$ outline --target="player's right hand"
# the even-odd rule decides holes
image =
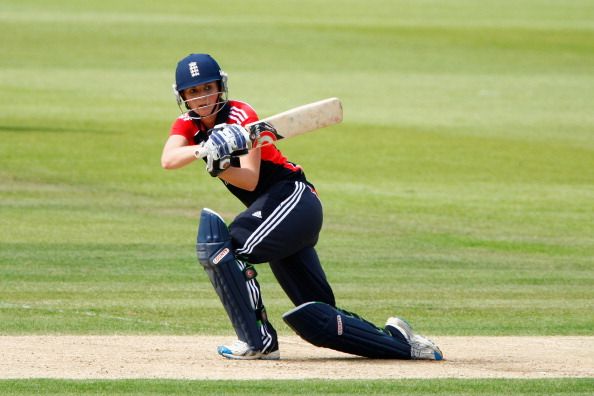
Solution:
[[[240,125],[234,124],[219,124],[209,131],[210,135],[204,146],[207,153],[207,170],[213,177],[219,174],[230,166],[230,160],[232,155],[237,155],[246,154],[248,149],[251,148],[251,142],[249,134],[246,129]]]
[[[209,131],[209,138],[205,144],[209,156],[211,156],[216,160],[228,156],[237,151],[243,151],[251,148],[250,134],[248,132],[243,126],[235,124],[219,124]]]

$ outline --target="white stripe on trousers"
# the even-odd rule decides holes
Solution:
[[[262,242],[263,239],[270,234],[295,207],[299,201],[303,192],[306,188],[306,184],[302,182],[295,182],[296,187],[292,194],[282,202],[279,205],[265,221],[248,237],[242,248],[238,249],[235,253],[242,254],[250,254],[257,245]]]

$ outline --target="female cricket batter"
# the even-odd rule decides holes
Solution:
[[[442,360],[442,354],[438,347],[429,340],[413,332],[407,322],[395,317],[389,318],[384,329],[379,328],[354,314],[336,307],[334,295],[314,249],[322,224],[322,207],[314,187],[307,179],[301,167],[287,160],[273,144],[251,149],[250,133],[243,127],[259,119],[256,113],[246,102],[228,99],[227,76],[212,57],[206,54],[191,54],[177,63],[174,90],[182,114],[175,120],[163,149],[161,162],[164,169],[176,169],[196,161],[199,147],[207,149],[206,169],[211,176],[219,178],[230,192],[247,207],[228,227],[217,213],[207,208],[202,210],[197,239],[197,255],[225,308],[238,337],[234,344],[218,346],[218,354],[231,359],[280,359],[277,334],[266,314],[253,264],[268,262],[278,282],[296,307],[282,316],[286,323],[305,340],[315,345],[371,358],[422,359]]]

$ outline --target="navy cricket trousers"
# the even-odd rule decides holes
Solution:
[[[229,227],[235,253],[240,258],[254,264],[268,262],[277,280],[287,295],[296,306],[312,301],[324,302],[335,307],[335,299],[314,247],[317,242],[323,219],[322,206],[316,194],[304,181],[279,181],[236,217]]]

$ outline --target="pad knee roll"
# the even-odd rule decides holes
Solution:
[[[232,254],[231,239],[228,229],[222,218],[215,212],[209,209],[204,208],[201,213],[197,237],[196,250],[199,261],[204,268],[212,268],[218,264],[235,259],[234,255]]]

